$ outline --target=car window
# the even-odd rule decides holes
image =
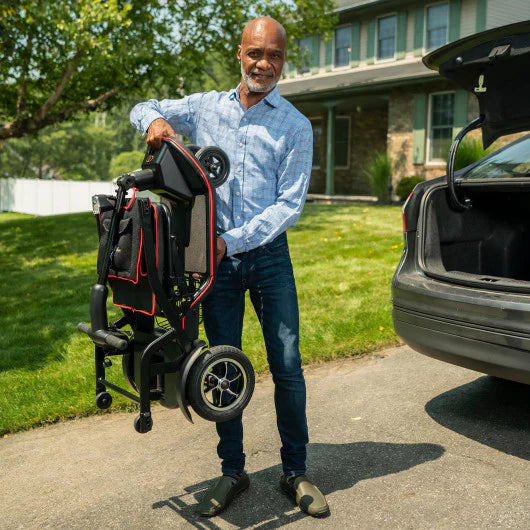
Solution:
[[[462,176],[463,179],[515,178],[526,177],[530,177],[530,135],[503,149],[484,159]]]

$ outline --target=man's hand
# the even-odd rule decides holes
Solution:
[[[154,120],[149,127],[147,134],[146,142],[152,149],[157,150],[161,148],[163,136],[175,136],[175,132],[168,122],[162,118],[157,118],[159,119]]]
[[[217,240],[217,265],[220,265],[219,264],[225,255],[226,253],[226,243],[222,237],[218,237]]]

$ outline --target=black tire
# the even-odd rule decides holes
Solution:
[[[148,417],[145,421],[145,425],[143,426],[142,427],[141,420],[141,416],[139,415],[135,418],[134,422],[134,426],[135,430],[139,433],[146,433],[152,430],[153,422],[152,418]]]
[[[104,391],[105,392],[101,392],[96,395],[95,403],[98,408],[103,410],[107,409],[111,406],[112,402],[112,397],[108,392]]]
[[[200,147],[196,145],[192,144],[190,144],[185,146],[193,155],[197,155],[196,154],[200,149]]]
[[[200,149],[195,155],[197,159],[201,164],[205,170],[211,184],[215,188],[220,186],[227,180],[230,170],[230,162],[225,152],[220,148],[213,146],[208,146]]]
[[[229,421],[240,414],[248,404],[254,391],[255,379],[253,367],[247,356],[239,349],[229,346],[216,346],[208,350],[197,359],[191,369],[186,384],[186,396],[189,403],[195,412],[204,419],[217,422]]]

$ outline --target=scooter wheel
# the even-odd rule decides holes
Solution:
[[[228,421],[239,415],[248,404],[254,391],[255,379],[253,367],[247,356],[239,349],[229,346],[216,346],[208,350],[197,359],[191,369],[186,384],[186,394],[188,402],[196,413],[203,418],[210,421],[221,422]]]
[[[196,145],[192,144],[185,145],[185,146],[194,156],[200,149],[200,147]]]
[[[213,187],[219,187],[225,182],[228,177],[230,170],[230,162],[225,152],[220,148],[213,146],[208,146],[200,149],[196,152],[195,156],[204,168]]]
[[[100,409],[107,409],[111,406],[112,402],[112,397],[108,392],[104,391],[97,394],[96,397],[95,402],[96,406]]]
[[[139,433],[144,433],[148,432],[152,429],[153,423],[153,421],[151,417],[146,418],[144,425],[142,425],[141,418],[140,414],[135,418],[134,422],[134,426],[135,430]]]

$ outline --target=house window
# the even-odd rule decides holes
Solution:
[[[442,161],[446,159],[449,147],[453,134],[454,111],[455,93],[443,93],[441,94],[431,94],[430,99],[429,127],[428,148],[428,161]]]
[[[337,28],[335,31],[335,53],[334,66],[337,67],[345,66],[349,65],[350,60],[351,48],[351,29],[350,25],[345,27]]]
[[[349,156],[350,134],[350,118],[338,116],[335,119],[335,168],[349,168]]]
[[[432,50],[446,44],[448,40],[448,4],[444,3],[427,7],[426,12],[426,25],[425,46],[426,50]]]
[[[377,59],[381,60],[388,59],[393,59],[395,55],[396,41],[396,16],[394,15],[383,17],[378,19],[377,24]]]
[[[312,42],[312,37],[306,37],[298,40],[299,54],[300,62],[302,66],[297,69],[298,74],[302,74],[310,72],[311,58]]]
[[[322,118],[311,118],[310,121],[312,126],[313,132],[313,160],[312,164],[313,168],[320,168],[321,166],[322,135],[323,123]]]

